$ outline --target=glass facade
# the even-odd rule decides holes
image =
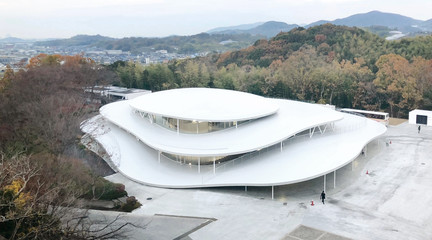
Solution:
[[[202,157],[188,156],[183,156],[166,153],[160,153],[167,158],[172,160],[183,164],[187,164],[198,165],[198,163],[201,165],[209,165],[214,163],[212,162],[216,162],[216,164],[235,159],[245,154],[230,155],[228,156]]]
[[[135,113],[139,114],[142,118],[147,119],[151,122],[159,125],[165,128],[173,131],[177,131],[177,129],[180,133],[195,134],[199,134],[213,132],[221,130],[230,128],[250,121],[251,120],[235,122],[237,121],[227,122],[216,122],[196,121],[184,120],[155,115],[142,112],[136,110]]]

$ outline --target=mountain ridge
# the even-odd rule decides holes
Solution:
[[[331,23],[335,25],[344,25],[352,27],[354,26],[359,27],[367,27],[376,25],[383,26],[392,27],[407,26],[415,24],[419,24],[424,21],[414,19],[410,17],[408,17],[398,14],[392,13],[388,13],[377,11],[371,11],[369,12],[356,14],[343,18],[336,19],[332,21],[324,20],[317,21],[307,25],[306,27],[317,26],[315,25],[320,25],[324,22],[327,23]]]
[[[251,28],[247,29],[239,29],[235,28],[238,26],[229,27],[225,27],[223,31],[215,31],[209,32],[208,30],[208,33],[213,34],[244,34],[259,35],[263,35],[267,37],[268,38],[270,38],[276,35],[281,32],[287,32],[294,28],[299,27],[299,25],[295,24],[288,24],[284,22],[272,21],[268,21],[261,24]],[[246,26],[244,25],[239,25],[242,26]]]
[[[405,16],[399,14],[382,12],[376,10],[368,12],[355,14],[344,18],[340,18],[333,20],[320,20],[303,26],[307,28],[328,23],[336,25],[343,25],[353,27],[360,27],[367,28],[379,26],[386,27],[392,30],[398,30],[403,32],[407,32],[432,31],[432,19],[424,21]],[[269,21],[262,24],[249,29],[235,29],[238,26],[224,27],[225,31],[233,33],[238,32],[246,33],[245,32],[253,34],[258,29],[262,28],[265,24],[276,21]],[[295,24],[289,24],[282,22],[276,22],[280,24],[285,24],[289,26],[299,27],[301,25]],[[278,32],[272,36],[268,34],[260,34],[265,35],[269,38],[275,36]],[[247,24],[241,25],[246,26]],[[287,31],[291,30],[292,28],[288,30]]]
[[[102,35],[78,35],[68,39],[61,39],[49,41],[44,41],[36,42],[35,45],[44,46],[62,46],[66,47],[79,46],[94,47],[100,49],[130,51],[136,53],[147,51],[147,52],[151,52],[159,50],[166,50],[171,53],[191,53],[211,51],[215,51],[217,52],[229,50],[240,49],[249,46],[259,39],[265,37],[261,35],[253,36],[249,34],[216,34],[200,33],[195,35],[185,36],[172,36],[161,38],[128,37],[119,39],[101,36]],[[221,42],[230,40],[230,42],[226,44],[222,44]]]
[[[212,33],[225,31],[230,30],[246,30],[259,26],[266,22],[257,22],[255,23],[247,24],[235,25],[237,26],[220,27],[214,28],[207,31],[205,32],[208,33]]]
[[[187,36],[172,36],[161,38],[144,38],[140,37],[114,38],[97,35],[77,35],[68,39],[61,39],[35,42],[36,45],[47,46],[93,46],[109,50],[113,49],[127,51],[151,51],[164,49],[170,52],[180,52],[187,53],[197,51],[223,51],[237,49],[253,44],[256,40],[264,38],[270,39],[281,32],[287,32],[300,26],[296,24],[288,24],[283,22],[273,21],[268,22],[237,25],[238,26],[225,27],[210,29],[211,33],[203,33]],[[388,37],[392,35],[390,32],[396,30],[402,32],[401,36],[425,35],[432,31],[432,19],[424,21],[415,19],[398,14],[375,11],[369,11],[371,12],[355,14],[345,18],[341,18],[330,21],[326,20],[317,21],[305,26],[306,28],[327,23],[346,26],[362,28],[382,37]],[[9,38],[5,39],[0,39],[0,43],[13,42],[30,41],[16,38]],[[215,31],[219,29],[223,31]]]

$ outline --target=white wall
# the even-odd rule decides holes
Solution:
[[[409,113],[409,124],[417,124],[416,121],[417,115],[422,115],[427,116],[427,126],[432,126],[432,111],[422,110],[416,109],[410,112]]]

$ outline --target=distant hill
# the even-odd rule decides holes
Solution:
[[[281,22],[271,21],[270,21],[251,29],[247,30],[246,33],[248,33],[258,35],[264,35],[268,37],[268,38],[273,37],[280,33],[281,32],[287,32],[297,27],[299,27],[299,25],[295,24],[289,24]]]
[[[269,21],[255,26],[248,29],[244,28],[244,27],[248,25],[239,25],[244,29],[240,29],[235,27],[227,27],[226,30],[216,31],[213,29],[211,33],[214,34],[216,33],[221,34],[242,34],[261,35],[266,37],[269,38],[276,36],[278,33],[282,32],[286,32],[298,26],[297,24],[289,24],[282,22],[273,21]]]
[[[418,20],[398,14],[388,13],[377,11],[370,11],[372,12],[356,14],[345,18],[337,19],[332,21],[328,20],[322,20],[314,22],[305,26],[305,28],[321,25],[328,23],[335,25],[354,27],[359,27],[376,34],[382,37],[386,37],[392,34],[388,32],[396,30],[403,32],[405,35],[414,36],[418,34],[425,34],[423,32],[432,32],[432,20],[424,21]],[[254,35],[262,35],[268,38],[274,37],[281,32],[286,32],[300,26],[296,24],[288,24],[283,22],[270,21],[258,25],[258,23],[212,29],[207,33],[239,34],[246,33]]]
[[[258,41],[251,47],[237,51],[221,54],[217,62],[217,66],[226,66],[232,63],[242,66],[248,64],[263,67],[268,67],[273,61],[286,59],[293,53],[305,46],[311,46],[317,49],[318,53],[324,56],[328,57],[329,61],[336,58],[338,61],[345,60],[354,61],[355,58],[364,58],[367,63],[373,63],[383,51],[383,47],[385,44],[385,40],[360,28],[354,27],[341,26],[330,24],[324,24],[306,29],[302,27],[295,28],[288,32],[281,33],[269,40],[262,40]]]
[[[149,38],[135,37],[118,39],[97,35],[92,36],[86,35],[79,35],[68,39],[64,39],[47,41],[39,41],[35,43],[36,45],[47,46],[60,46],[64,47],[79,46],[97,47],[101,49],[130,51],[135,53],[146,52],[151,52],[157,50],[166,50],[171,53],[192,53],[212,51],[221,52],[232,50],[236,50],[250,46],[257,40],[266,38],[269,39],[277,35],[282,32],[288,32],[300,26],[296,24],[289,24],[282,22],[270,21],[263,23],[256,23],[227,27],[216,28],[212,29],[207,32],[189,36],[172,36],[161,38]],[[418,20],[397,14],[372,11],[372,12],[357,14],[344,18],[338,19],[331,21],[325,20],[317,21],[304,27],[308,28],[329,23],[335,25],[353,27],[358,27],[383,37],[389,37],[391,31],[397,30],[403,33],[399,36],[405,36],[428,35],[432,30],[432,19],[425,21]]]
[[[35,45],[44,46],[60,46],[64,47],[79,46],[84,46],[91,45],[97,42],[104,41],[113,41],[116,39],[99,35],[78,35],[67,39],[60,39],[45,41],[39,41],[35,43]]]
[[[346,18],[337,19],[332,21],[323,20],[312,23],[305,27],[310,27],[324,24],[325,23],[330,23],[336,25],[343,25],[353,27],[353,26],[360,27],[383,26],[393,29],[405,32],[421,31],[421,29],[415,26],[422,25],[423,21],[404,16],[398,14],[379,12],[381,11],[370,11],[372,12],[357,14],[353,15]]]
[[[13,37],[9,37],[1,39],[0,38],[0,42],[3,43],[18,43],[27,42],[31,42],[31,40],[27,40]]]
[[[231,30],[248,30],[256,27],[263,24],[265,22],[256,22],[258,23],[244,24],[235,26],[221,27],[216,28],[208,30],[207,33],[213,33],[226,31]]]
[[[365,30],[364,28],[335,25],[329,23],[307,28],[301,27],[295,28],[288,32],[283,32],[268,40],[263,39],[256,42],[250,47],[236,51],[221,54],[214,59],[218,67],[227,66],[234,63],[240,66],[252,65],[262,67],[268,67],[274,62],[276,67],[279,61],[283,61],[294,55],[296,59],[300,55],[308,53],[324,58],[326,62],[331,62],[335,60],[338,62],[346,61],[355,62],[359,61],[366,65],[373,71],[377,71],[375,63],[382,55],[392,53],[397,54],[409,60],[416,56],[420,56],[426,59],[432,59],[432,35],[423,37],[416,37],[405,39],[398,41],[386,41],[384,38]],[[373,31],[380,32],[390,30],[386,27],[373,27]]]
[[[432,31],[432,19],[428,19],[430,20],[425,21],[420,24],[420,28],[421,28],[426,31]]]
[[[373,25],[375,26],[362,27],[362,29],[364,29],[379,36],[383,38],[385,38],[392,35],[391,32],[396,30],[394,28],[390,28],[386,26],[381,26]]]
[[[262,36],[254,36],[250,34],[215,34],[202,33],[190,36],[172,36],[161,38],[152,38],[134,37],[117,39],[96,35],[92,36],[86,35],[80,35],[67,39],[35,42],[36,45],[45,46],[55,46],[70,47],[74,46],[87,47],[96,47],[101,49],[129,51],[134,53],[151,52],[158,50],[166,50],[171,53],[194,53],[210,51],[222,52],[223,51],[240,49],[249,46],[259,39],[264,37]]]

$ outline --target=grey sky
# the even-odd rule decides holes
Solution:
[[[319,20],[332,20],[349,16],[358,13],[363,13],[375,10],[400,14],[420,20],[427,20],[432,18],[432,1],[427,0],[303,0],[162,0],[18,0],[0,0],[0,38],[10,36],[25,38],[36,38],[69,37],[79,34],[99,34],[114,37],[144,36],[144,37],[176,35],[191,35],[207,31],[211,28],[274,20],[288,23],[307,24]]]

